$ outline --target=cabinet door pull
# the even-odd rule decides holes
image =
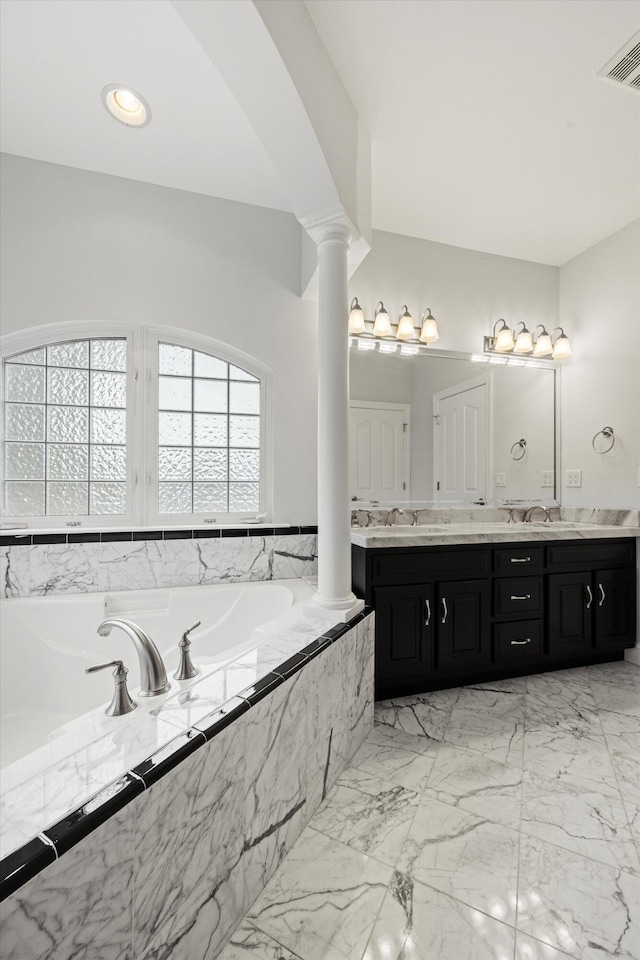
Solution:
[[[429,626],[431,618],[431,610],[430,603],[429,599],[425,599],[425,626]]]
[[[522,558],[510,558],[510,562],[513,563],[524,563],[531,562],[531,558],[529,557],[526,557]]]
[[[517,640],[511,640],[510,643],[512,645],[523,645],[527,644],[531,642],[531,638],[525,638],[527,639]]]
[[[531,594],[527,594],[522,596],[515,595],[511,595],[511,600],[514,601],[519,601],[531,599]]]
[[[598,583],[598,588],[600,592],[599,607],[602,607],[604,602],[606,598],[606,594],[603,587],[602,583]]]
[[[446,623],[448,612],[446,600],[443,596],[442,601],[442,612],[443,610],[441,621],[442,624]]]
[[[593,601],[593,595],[591,589],[589,585],[586,585],[587,599],[586,609],[590,609],[591,606]]]

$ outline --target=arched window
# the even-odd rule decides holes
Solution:
[[[171,331],[130,328],[122,335],[105,336],[103,326],[98,335],[35,342],[35,331],[26,337],[28,349],[10,350],[13,337],[8,337],[3,361],[3,524],[35,526],[98,526],[120,524],[234,522],[268,513],[268,492],[266,488],[268,371],[249,357],[208,339]]]

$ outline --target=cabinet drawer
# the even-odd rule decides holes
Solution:
[[[538,620],[525,620],[493,625],[493,660],[497,663],[513,663],[534,658],[542,657],[542,622]]]
[[[372,566],[372,575],[375,583],[399,584],[427,580],[455,578],[464,579],[487,576],[489,572],[489,551],[485,549],[476,551],[466,550],[435,550],[431,552],[420,553],[414,549],[395,553],[386,549],[381,551],[374,556]]]
[[[592,569],[598,566],[620,566],[633,565],[635,556],[635,541],[631,538],[618,540],[585,542],[581,541],[549,545],[546,549],[547,568],[554,570],[563,571],[586,569]]]
[[[513,578],[502,578],[494,580],[494,616],[501,616],[542,615],[542,577]]]
[[[539,546],[523,547],[514,547],[497,549],[493,551],[493,570],[503,576],[508,575],[521,576],[525,573],[542,571],[543,562],[543,548]]]

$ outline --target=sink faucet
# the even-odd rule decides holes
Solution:
[[[108,636],[113,627],[119,627],[132,639],[138,655],[140,668],[140,688],[139,695],[143,697],[153,697],[167,692],[170,688],[162,658],[155,644],[145,631],[129,620],[121,618],[107,618],[98,626],[97,631],[100,636]]]
[[[405,513],[401,508],[395,507],[388,512],[385,522],[385,525],[394,525],[396,517]]]
[[[527,509],[525,513],[524,512],[523,522],[531,522],[533,513],[537,510],[541,510],[544,515],[544,522],[550,522],[550,518],[548,509],[539,505],[535,505]]]

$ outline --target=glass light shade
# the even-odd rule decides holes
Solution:
[[[381,337],[390,336],[392,333],[391,325],[388,313],[382,304],[376,312],[374,323],[373,332],[374,336]]]
[[[408,340],[413,338],[415,334],[415,331],[413,318],[405,305],[400,316],[396,333],[396,338],[399,340]]]
[[[559,360],[564,359],[570,356],[572,352],[568,337],[563,333],[558,338],[553,348],[553,354],[552,352],[553,359]]]
[[[356,335],[364,332],[365,326],[364,313],[356,298],[353,299],[349,316],[349,333]]]
[[[439,333],[437,323],[429,310],[428,315],[423,321],[419,338],[422,343],[431,343],[436,342],[439,338]]]
[[[497,352],[509,352],[513,350],[515,346],[511,329],[507,325],[497,332],[494,348]]]
[[[514,352],[520,354],[532,353],[533,347],[532,337],[530,331],[525,327],[518,335],[515,343]]]
[[[553,346],[550,335],[544,331],[537,339],[535,343],[533,352],[535,357],[542,357],[551,355],[553,352]]]

